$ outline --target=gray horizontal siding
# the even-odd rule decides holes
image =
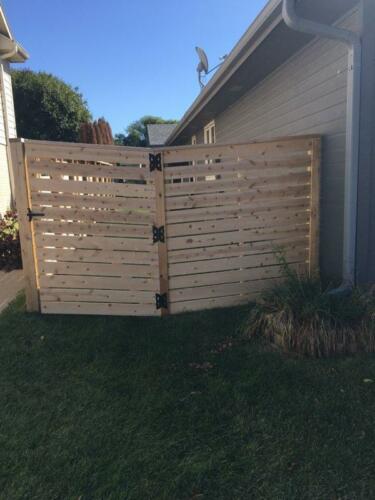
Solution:
[[[278,136],[287,136],[318,133],[324,135],[323,148],[322,193],[321,205],[322,213],[321,238],[322,244],[322,270],[327,274],[340,274],[342,257],[344,177],[345,155],[346,107],[347,51],[344,45],[330,40],[315,40],[265,79],[261,83],[216,117],[216,134],[218,143],[239,142]],[[341,26],[355,31],[359,29],[359,12],[354,12],[341,22]]]

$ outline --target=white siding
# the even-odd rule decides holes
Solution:
[[[16,123],[14,105],[12,85],[11,76],[4,67],[5,71],[4,72],[4,89],[6,104],[7,116],[8,122],[9,138],[17,138]]]
[[[9,175],[7,155],[7,149],[5,145],[0,145],[0,215],[1,215],[10,208],[11,202],[11,191]]]
[[[342,253],[344,173],[345,156],[347,49],[343,44],[328,40],[315,40],[231,106],[215,118],[217,142],[237,142],[270,137],[318,133],[324,135],[322,181],[322,225],[321,230],[323,271],[332,274],[340,274]],[[340,24],[344,27],[354,30],[359,30],[359,12],[354,12]]]

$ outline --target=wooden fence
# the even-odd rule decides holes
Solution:
[[[275,251],[281,248],[288,263],[302,272],[318,269],[320,139],[316,137],[301,137],[249,144],[163,148],[159,150],[17,140],[12,142],[13,164],[17,181],[16,190],[28,310],[49,313],[127,315],[161,315],[209,308],[233,306],[248,302],[280,279],[281,269]]]

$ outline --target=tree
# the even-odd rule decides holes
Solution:
[[[177,123],[177,120],[164,120],[163,118],[155,116],[147,115],[132,123],[128,126],[126,130],[126,134],[115,134],[115,143],[119,145],[139,147],[144,147],[148,145],[147,136],[147,125],[154,124],[172,124]]]
[[[30,70],[17,70],[12,72],[14,96],[18,136],[33,139],[78,142],[79,138],[80,125],[90,120],[91,116],[86,103],[78,89],[74,88],[55,76],[44,72],[34,72]]]
[[[113,145],[114,143],[111,128],[108,122],[104,118],[100,118],[98,121],[82,123],[80,127],[80,136],[79,140],[83,143],[98,144],[102,144]]]

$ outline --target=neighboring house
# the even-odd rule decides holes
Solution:
[[[152,147],[164,146],[168,138],[174,130],[177,124],[147,124],[148,144],[151,148]]]
[[[266,6],[186,113],[167,141],[168,145],[204,143],[235,143],[266,138],[307,134],[322,134],[323,140],[321,215],[321,269],[327,276],[341,275],[343,240],[343,220],[345,165],[347,84],[348,76],[348,49],[343,43],[298,32],[287,27],[282,17],[282,0],[270,0]],[[373,196],[375,190],[375,1],[363,0],[362,4],[355,0],[300,0],[297,4],[298,14],[308,19],[362,33],[362,87],[359,200],[358,208],[356,274],[359,282],[375,282],[375,224]]]
[[[28,55],[24,49],[17,43],[13,37],[6,19],[2,8],[0,6],[0,216],[13,205],[13,189],[14,181],[12,173],[10,152],[9,147],[9,139],[17,137],[11,77],[9,63],[21,63],[27,60]]]

